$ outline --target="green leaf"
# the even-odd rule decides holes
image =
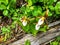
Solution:
[[[16,13],[15,11],[13,16],[18,16],[17,11]]]
[[[56,37],[56,40],[59,41],[60,41],[60,36]]]
[[[60,44],[56,41],[52,41],[54,42],[50,42],[50,45],[58,45]]]
[[[28,6],[32,6],[33,3],[32,0],[28,0],[27,3],[28,1]]]
[[[54,0],[55,3],[57,0]]]
[[[10,0],[11,5],[12,4],[15,4],[16,2],[16,0]]]
[[[20,19],[14,16],[12,18],[13,20],[18,21]]]
[[[30,23],[30,29],[29,30],[35,37],[38,31],[36,30],[35,29],[35,25],[33,24],[31,25]]]
[[[57,3],[55,7],[55,10],[56,14],[60,14],[60,1],[58,2]]]
[[[8,16],[8,10],[4,10],[3,12],[4,16]]]
[[[0,2],[3,2],[3,0],[0,0]]]
[[[54,7],[52,6],[53,5],[49,6],[49,9],[52,11],[54,11]]]
[[[31,11],[29,7],[26,7],[26,12],[30,12]]]
[[[39,0],[39,2],[43,2],[43,0]]]
[[[16,8],[16,0],[9,0],[10,9],[11,8]]]
[[[60,1],[58,2],[57,2],[56,6],[60,6]]]
[[[33,3],[35,3],[39,0],[32,0]]]
[[[8,4],[8,0],[6,0],[6,4]]]
[[[20,8],[16,9],[16,12],[20,11],[19,10],[19,9]]]
[[[22,13],[25,13],[26,7],[21,7],[20,9]]]
[[[5,2],[5,5],[8,5],[8,0],[5,0],[4,4]]]
[[[10,26],[6,27],[5,26],[1,28],[2,32],[2,34],[5,34],[10,32],[10,27],[8,27]]]
[[[28,33],[31,31],[29,31],[30,27],[28,23],[26,26],[22,26],[23,30]]]
[[[37,8],[36,6],[32,12],[33,17],[34,16],[38,16]]]
[[[48,16],[52,16],[52,14],[49,10]]]
[[[49,0],[48,5],[52,5],[53,3],[57,1],[58,0]]]
[[[15,26],[17,22],[18,21],[13,21],[11,25],[12,28],[15,28]]]
[[[31,45],[30,41],[28,40],[26,40],[25,43],[25,45]]]
[[[30,10],[34,10],[34,7],[36,6],[30,6]]]
[[[32,12],[33,16],[38,16],[37,10],[35,10]]]
[[[9,4],[7,7],[7,10],[9,10],[10,6],[9,8]]]
[[[15,11],[15,9],[11,8],[9,11],[12,13],[16,12]]]
[[[0,3],[5,3],[3,4],[8,5],[8,0],[0,0]]]
[[[2,4],[0,6],[0,10],[2,10],[6,9],[6,6]]]
[[[35,16],[41,15],[42,13],[42,8],[39,6],[36,7],[35,5],[33,12],[32,10],[32,15]]]
[[[37,8],[38,15],[41,15],[42,13],[42,9],[39,5]]]
[[[0,0],[0,3],[4,2],[6,0]]]
[[[46,32],[46,30],[43,26],[42,28],[41,26],[40,31],[45,32]]]

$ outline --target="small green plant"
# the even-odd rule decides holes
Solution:
[[[50,45],[59,45],[60,41],[60,36],[56,37],[56,39],[54,41],[50,42]]]
[[[52,41],[54,42],[50,42],[50,45],[58,45],[60,44],[56,41]]]
[[[11,15],[15,10],[15,8],[16,0],[0,0],[0,10],[4,11],[3,12],[3,15],[6,16],[11,17]],[[11,6],[11,4],[12,4],[12,5]],[[13,7],[13,5],[14,5],[14,6]]]
[[[3,36],[4,34],[4,41],[8,40],[6,39],[10,37],[10,35],[11,31],[9,26],[7,27],[3,27],[1,28],[2,34]]]
[[[10,33],[11,29],[10,31],[10,27],[6,28],[8,27],[2,27],[1,30],[2,30],[2,34]]]
[[[26,40],[24,45],[31,45],[30,41],[28,40]]]

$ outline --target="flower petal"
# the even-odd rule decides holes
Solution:
[[[27,21],[23,21],[22,23],[24,27],[25,26],[27,25]]]
[[[38,25],[42,25],[44,22],[44,20],[40,19],[39,18]]]
[[[39,30],[40,26],[41,25],[36,24],[35,29],[38,30]]]

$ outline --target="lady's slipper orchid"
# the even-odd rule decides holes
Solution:
[[[39,30],[40,26],[44,23],[45,17],[42,17],[42,19],[41,17],[35,27],[36,30]]]
[[[38,25],[42,25],[44,23],[45,17],[43,17],[39,19],[38,24]]]
[[[22,21],[23,26],[26,26],[27,24],[27,17],[25,16],[21,18],[20,19],[21,23]]]
[[[25,20],[22,22],[23,26],[26,26],[27,25],[27,21]]]
[[[38,30],[39,30],[40,26],[41,25],[36,24],[35,29]]]

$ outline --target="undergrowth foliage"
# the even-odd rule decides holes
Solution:
[[[57,36],[54,41],[50,42],[50,45],[60,45],[60,36]]]
[[[58,18],[60,14],[60,1],[56,0],[25,0],[26,2],[26,4],[24,4],[21,6],[17,8],[16,3],[17,3],[16,0],[0,0],[0,9],[3,13],[3,15],[9,18],[12,18],[13,21],[11,25],[7,27],[10,27],[15,28],[15,25],[18,24],[19,24],[24,31],[28,33],[33,33],[31,34],[36,35],[38,31],[41,31],[46,32],[48,26],[46,25],[45,21],[47,17],[54,17]],[[6,29],[5,26],[2,30],[5,35],[5,33],[3,29],[5,28],[6,31],[7,29],[9,28]],[[9,29],[10,30],[5,32],[7,33],[11,31],[13,31]],[[21,2],[21,4],[22,4],[22,3]]]

